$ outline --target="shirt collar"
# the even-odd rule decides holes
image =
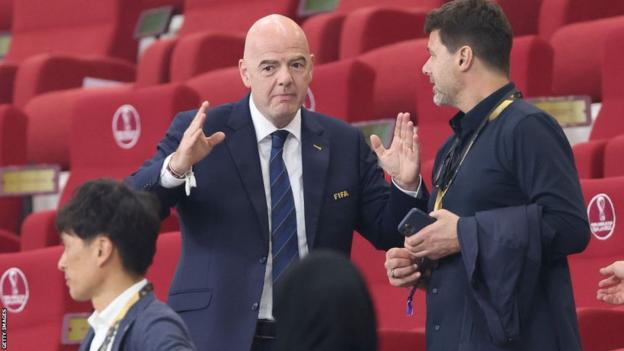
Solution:
[[[257,108],[253,100],[253,96],[251,93],[249,100],[249,107],[258,143],[275,131],[278,130]],[[288,125],[281,129],[289,131],[297,140],[300,140],[301,130],[301,107]]]
[[[134,284],[119,295],[106,307],[100,312],[94,311],[88,319],[89,325],[96,331],[102,329],[106,330],[112,326],[115,320],[115,319],[124,307],[126,303],[148,283],[146,279],[142,279],[142,280]]]
[[[514,84],[510,82],[487,97],[466,113],[460,112],[453,117],[449,122],[455,133],[462,139],[473,133],[478,127],[487,114],[494,108],[499,101],[515,88]]]

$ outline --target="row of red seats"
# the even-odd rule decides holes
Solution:
[[[616,218],[624,214],[624,176],[582,181],[583,194],[587,205],[592,235],[588,248],[582,253],[571,256],[569,260],[582,340],[585,350],[607,350],[624,346],[624,337],[617,331],[624,327],[624,309],[611,307],[595,299],[597,283],[601,278],[597,269],[623,257],[624,231],[617,226]],[[9,314],[11,329],[11,342],[29,349],[52,350],[69,350],[73,346],[63,345],[61,336],[63,318],[67,313],[88,312],[92,309],[87,303],[75,303],[68,297],[62,274],[56,270],[56,263],[61,253],[61,248],[57,246],[24,252],[0,255],[0,271],[3,276],[13,275],[14,279],[4,278],[0,283],[3,306],[15,311]],[[382,350],[424,350],[423,334],[426,310],[423,291],[416,294],[414,317],[405,316],[407,290],[393,288],[388,285],[384,266],[385,255],[356,235],[353,242],[352,259],[364,274],[375,304]],[[160,235],[154,262],[148,273],[148,278],[154,283],[157,296],[164,300],[179,257],[181,244],[179,232]],[[15,273],[5,273],[16,267],[24,274],[17,278]],[[410,344],[403,344],[397,340],[409,340]]]

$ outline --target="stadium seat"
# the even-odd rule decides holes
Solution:
[[[426,341],[424,328],[420,328],[415,330],[406,330],[384,329],[378,330],[379,351],[426,351]]]
[[[363,274],[374,303],[378,329],[382,330],[386,329],[407,331],[425,327],[426,314],[425,293],[421,290],[417,291],[414,297],[414,313],[411,317],[406,314],[407,299],[409,292],[409,288],[396,288],[391,286],[388,281],[386,270],[384,267],[385,257],[385,252],[375,249],[368,241],[358,234],[354,232],[351,254],[351,258],[354,263]]]
[[[22,112],[10,105],[4,104],[0,106],[0,167],[22,165],[26,163],[25,147],[26,143],[26,118]],[[23,211],[23,202],[21,197],[0,197],[0,228],[12,232],[17,232],[21,219]],[[4,246],[0,243],[0,247]]]
[[[622,225],[617,223],[618,217],[622,219],[624,208],[624,177],[614,177],[599,179],[587,179],[581,180],[581,185],[589,219],[592,234],[588,247],[581,253],[569,256],[569,260],[576,305],[578,307],[605,307],[604,303],[596,300],[596,291],[599,281],[604,278],[599,274],[599,268],[606,266],[617,260],[621,260],[624,246],[624,233]]]
[[[539,23],[538,30],[541,37],[547,40],[560,28],[571,23],[587,21],[615,16],[624,15],[624,2],[609,0],[595,0],[591,1],[581,0],[542,0],[539,16]]]
[[[624,77],[624,67],[620,62],[624,49],[624,28],[615,30],[607,37],[602,70],[602,106],[593,126],[588,142],[574,145],[573,149],[577,168],[581,177],[590,178],[599,178],[603,176],[604,167],[604,151],[608,139],[624,134],[624,123],[621,117],[624,113],[624,92],[621,88],[621,82]]]
[[[375,79],[374,73],[369,66],[356,60],[345,60],[315,67],[312,81],[305,106],[319,112],[333,116],[349,122],[370,120],[372,116],[373,86]],[[241,80],[238,68],[229,68],[204,74],[189,80],[185,83],[195,90],[201,98],[207,100],[214,106],[224,103],[237,101],[249,92],[244,86]]]
[[[579,329],[583,350],[590,351],[607,351],[616,349],[620,350],[624,350],[624,334],[620,331],[624,330],[624,310],[620,309],[588,308],[580,308],[576,311],[579,325]]]
[[[552,91],[554,95],[590,95],[593,101],[602,101],[601,80],[605,63],[605,48],[612,43],[608,35],[617,28],[624,29],[624,16],[620,16],[584,22],[578,22],[560,28],[552,36],[550,40],[554,53]]]
[[[0,254],[4,253],[11,252],[19,251],[20,247],[20,240],[18,236],[14,233],[0,228]]]
[[[14,0],[0,0],[0,32],[10,32],[11,28],[12,18],[12,14],[13,10],[12,9]]]
[[[57,263],[64,249],[58,246],[26,252],[8,253],[0,255],[1,306],[8,309],[7,317],[8,321],[8,350],[15,350],[64,351],[78,350],[78,345],[65,345],[62,338],[64,318],[67,314],[76,313],[90,314],[92,310],[91,302],[83,302],[79,303],[72,300],[68,292],[63,273],[57,269]]]
[[[11,45],[5,61],[0,64],[0,75],[3,79],[3,84],[12,87],[12,96],[0,95],[0,102],[12,102],[21,107],[33,96],[48,91],[64,89],[81,86],[85,76],[122,81],[134,80],[134,63],[136,59],[137,44],[132,35],[139,13],[139,1],[128,2],[121,0],[104,0],[88,5],[78,0],[61,0],[46,2],[35,0],[14,1]]]
[[[424,36],[423,27],[424,14],[429,10],[434,8],[445,2],[445,0],[429,0],[415,1],[411,0],[389,1],[372,1],[344,0],[339,2],[335,11],[314,16],[307,19],[303,24],[303,28],[308,38],[312,52],[316,55],[318,63],[325,63],[344,58],[354,57],[370,50],[400,41]]]
[[[624,162],[622,162],[624,153],[624,134],[610,139],[606,145],[604,152],[604,177],[611,177],[624,176]]]
[[[167,302],[169,288],[175,272],[180,255],[181,247],[181,239],[180,232],[161,233],[158,238],[156,253],[146,276],[149,281],[153,283],[155,293],[158,299]]]
[[[88,180],[104,177],[123,179],[139,168],[142,163],[153,155],[155,148],[164,135],[174,116],[178,112],[199,107],[197,96],[191,89],[179,84],[170,84],[129,91],[121,91],[114,89],[93,94],[86,94],[77,100],[71,112],[71,125],[69,143],[71,174],[61,196],[59,206],[65,204],[71,197],[73,190]],[[55,211],[33,213],[27,217],[22,229],[22,250],[29,250],[45,245],[55,244],[49,238],[58,238],[50,228]],[[167,231],[176,229],[163,225],[162,229]]]

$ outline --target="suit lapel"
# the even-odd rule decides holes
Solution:
[[[253,125],[249,108],[249,96],[236,103],[228,122],[231,132],[227,133],[225,141],[238,170],[239,175],[254,209],[259,223],[264,240],[268,245],[269,237],[269,233],[268,214],[261,168],[255,131]]]
[[[95,334],[94,335],[94,330],[91,328],[89,328],[89,330],[87,334],[81,343],[79,350],[80,351],[88,351],[90,348],[90,346]]]
[[[314,246],[321,206],[323,201],[322,196],[325,191],[326,178],[330,159],[330,142],[324,134],[324,128],[313,118],[312,113],[302,108],[302,143],[301,147],[302,157],[303,181],[305,208],[305,222],[308,247],[312,249]]]
[[[149,304],[155,300],[155,296],[153,292],[149,292],[148,294],[138,300],[128,311],[120,323],[119,328],[113,340],[113,343],[111,349],[113,351],[120,351],[125,349],[122,346],[128,349],[129,345],[124,342],[124,340],[133,324],[137,318],[138,314],[146,308]]]

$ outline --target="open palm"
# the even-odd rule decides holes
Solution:
[[[377,135],[371,135],[371,144],[373,149],[379,158],[381,167],[390,175],[398,185],[406,190],[416,190],[419,183],[420,166],[419,153],[419,146],[418,139],[413,122],[411,122],[409,113],[398,113],[393,139],[390,147],[386,149]]]

